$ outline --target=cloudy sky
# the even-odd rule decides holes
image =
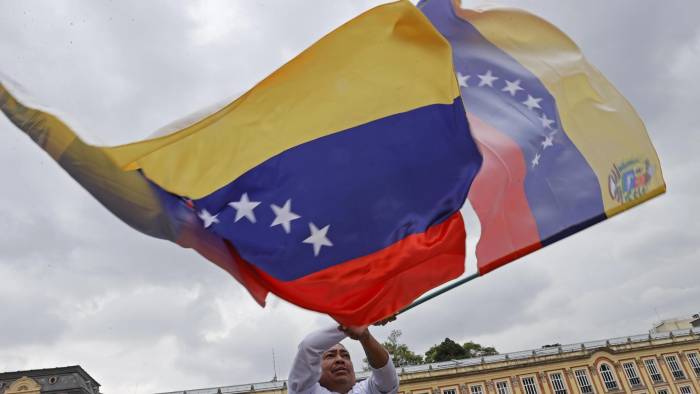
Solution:
[[[0,115],[0,186],[0,372],[80,364],[103,385],[104,393],[149,393],[264,381],[273,378],[272,351],[277,355],[277,375],[285,378],[298,341],[307,332],[330,320],[271,297],[268,307],[261,309],[232,278],[191,251],[137,233],[113,217],[22,133]],[[390,326],[373,330],[383,340],[390,329],[402,329],[404,342],[419,353],[448,337],[460,341],[472,340],[507,351],[647,332],[656,319],[700,312],[700,215],[697,208],[699,175],[700,71],[700,2],[631,0],[578,2],[506,0],[499,3],[525,8],[550,20],[573,38],[588,57],[634,105],[646,123],[664,169],[669,192],[663,196],[536,253],[404,314]],[[140,139],[172,121],[244,91],[340,23],[383,1],[320,0],[147,2],[143,1],[0,1],[0,72],[21,84],[38,101],[54,110],[89,142],[115,145]],[[359,347],[350,347],[359,360]],[[479,5],[467,0],[465,6]]]

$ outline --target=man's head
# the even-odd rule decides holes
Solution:
[[[347,393],[354,385],[356,380],[353,365],[349,353],[342,344],[337,344],[332,347],[323,353],[322,358],[321,367],[322,373],[319,381],[320,385],[331,391],[342,393]]]

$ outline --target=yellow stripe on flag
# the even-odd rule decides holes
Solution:
[[[419,10],[406,0],[377,7],[355,18],[326,36],[269,76],[237,100],[216,113],[191,126],[170,135],[146,141],[104,149],[121,167],[128,169],[141,168],[149,178],[165,189],[185,197],[200,198],[224,186],[245,172],[266,160],[288,149],[308,141],[391,115],[433,104],[450,104],[459,94],[452,67],[450,46]]]

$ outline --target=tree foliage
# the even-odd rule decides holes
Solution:
[[[477,343],[470,341],[461,345],[447,337],[442,343],[432,346],[425,354],[425,358],[409,349],[407,345],[400,342],[400,338],[402,334],[401,330],[392,330],[387,339],[382,345],[389,353],[393,362],[396,367],[426,363],[445,361],[468,358],[485,356],[498,354],[497,350],[493,347],[485,347]],[[367,364],[367,359],[365,358],[363,363]]]
[[[402,334],[401,330],[392,330],[387,339],[383,344],[390,354],[393,362],[395,366],[414,365],[423,363],[423,357],[420,355],[415,353],[409,349],[407,345],[399,342],[399,339]]]
[[[463,344],[463,346],[467,352],[467,358],[476,357],[481,357],[486,356],[495,355],[499,354],[497,350],[493,347],[484,347],[480,344],[470,341]]]
[[[426,362],[435,362],[466,358],[467,351],[460,345],[449,338],[445,338],[443,342],[437,345],[432,346],[425,354],[425,358]]]
[[[553,348],[557,348],[561,346],[561,344],[559,343],[553,343],[555,344],[550,344],[544,345],[541,347],[542,349]]]
[[[470,341],[460,345],[449,338],[445,338],[443,342],[437,345],[432,346],[425,354],[425,362],[436,362],[492,355],[498,354],[497,350],[493,347],[484,347],[477,343]]]

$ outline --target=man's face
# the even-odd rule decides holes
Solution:
[[[355,383],[355,377],[353,365],[349,353],[342,344],[337,344],[323,353],[321,366],[322,372],[321,377],[319,381],[320,385],[331,391],[342,393],[348,392]]]

